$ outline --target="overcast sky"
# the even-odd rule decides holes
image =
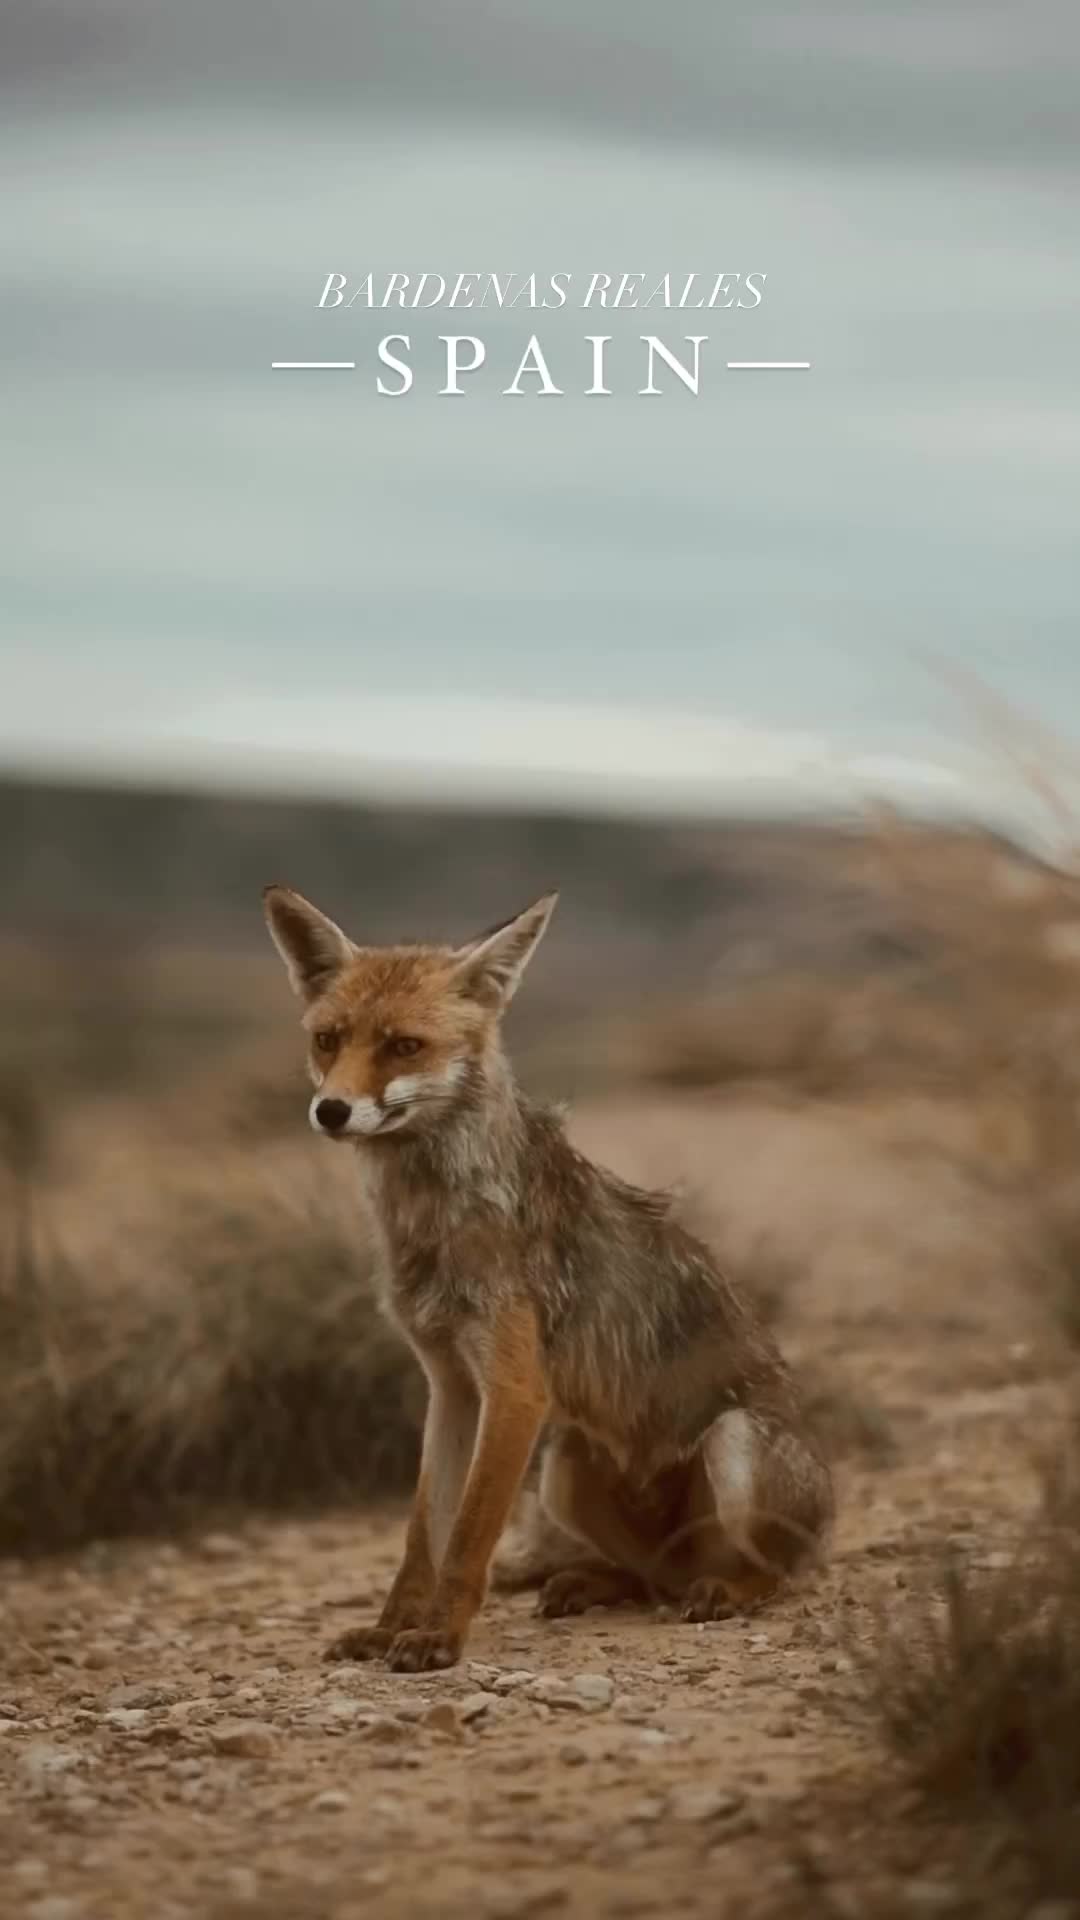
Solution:
[[[17,185],[0,215],[5,447],[16,479],[0,598],[7,664],[0,715],[0,762],[382,787],[660,803],[878,788],[926,797],[995,788],[963,699],[945,690],[926,660],[952,660],[1070,735],[1080,726],[1076,161],[1068,124],[1079,71],[1067,11],[988,6],[596,5],[462,4],[307,2],[302,14],[243,1],[175,5],[99,3],[11,12],[0,166]],[[433,351],[447,316],[316,312],[325,274],[421,270],[767,272],[757,311],[591,318],[577,309],[534,316],[563,399],[502,397],[535,320],[523,311],[458,317],[454,330],[483,333],[489,361],[460,402],[437,396]],[[639,332],[709,333],[701,395],[640,399]],[[377,338],[410,328],[417,388],[400,402],[375,394]],[[614,396],[589,400],[586,331],[611,331]],[[272,374],[273,358],[355,357],[356,373]],[[727,358],[809,359],[809,373],[728,374]]]

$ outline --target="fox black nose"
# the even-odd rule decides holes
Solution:
[[[338,1099],[328,1098],[318,1101],[315,1110],[315,1116],[321,1127],[330,1132],[340,1131],[346,1124],[350,1116],[351,1109],[348,1103]]]

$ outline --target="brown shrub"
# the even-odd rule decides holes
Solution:
[[[154,1195],[150,1226],[120,1253],[113,1272],[64,1252],[26,1177],[8,1161],[7,1222],[0,1253],[0,1550],[23,1551],[69,1545],[94,1537],[176,1524],[188,1510],[208,1504],[243,1502],[272,1506],[392,1492],[407,1485],[415,1469],[422,1386],[417,1368],[376,1308],[370,1252],[350,1219],[327,1196],[222,1158],[196,1179],[188,1175]]]
[[[886,1633],[876,1657],[871,1686],[887,1738],[936,1815],[966,1819],[996,1831],[1004,1856],[1020,1859],[1036,1894],[1080,1896],[1080,1557],[1074,1508],[1064,1508],[999,1571],[982,1577],[950,1565],[938,1591]]]
[[[1037,1259],[1049,1287],[1051,1302],[1060,1323],[1070,1341],[1080,1346],[1080,1189],[1074,1182],[1048,1192],[1039,1212],[1040,1242]]]
[[[1057,869],[990,835],[926,828],[882,813],[872,828],[851,840],[851,879],[861,899],[878,901],[876,939],[844,949],[843,964],[779,965],[779,951],[754,976],[719,975],[713,991],[652,1005],[609,1026],[604,1064],[609,1074],[683,1088],[760,1087],[774,1098],[861,1097],[872,1094],[947,1096],[961,1100],[987,1119],[986,1173],[1061,1173],[1076,1163],[1080,1132],[1080,891],[1073,873]]]

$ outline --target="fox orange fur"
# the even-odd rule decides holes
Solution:
[[[675,1600],[688,1620],[714,1619],[765,1596],[816,1544],[833,1510],[830,1475],[804,1428],[792,1378],[744,1292],[718,1269],[708,1250],[671,1217],[667,1198],[631,1187],[576,1152],[557,1117],[529,1100],[516,1084],[500,1040],[501,1017],[548,923],[555,895],[463,946],[361,947],[294,891],[276,885],[265,892],[267,922],[304,1009],[312,1079],[311,1125],[353,1148],[382,1245],[386,1307],[419,1357],[430,1387],[421,1466],[401,1568],[376,1625],[349,1630],[328,1652],[338,1658],[386,1657],[392,1667],[412,1672],[454,1664],[485,1593],[491,1561],[541,1435],[540,1501],[548,1533],[573,1546],[541,1590],[540,1610],[549,1616],[649,1596]]]

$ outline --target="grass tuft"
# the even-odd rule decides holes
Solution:
[[[873,1694],[888,1741],[936,1816],[961,1817],[997,1834],[1004,1855],[1022,1860],[1038,1896],[1080,1897],[1080,1554],[1073,1511],[1061,1510],[1043,1534],[992,1575],[980,1576],[950,1564],[937,1593],[884,1637],[872,1675]]]
[[[0,1346],[4,1417],[0,1430],[0,1550],[22,1552],[73,1545],[93,1538],[173,1526],[207,1505],[286,1506],[402,1490],[414,1475],[423,1392],[420,1373],[379,1312],[373,1291],[371,1254],[359,1232],[320,1197],[257,1176],[190,1179],[157,1195],[152,1227],[130,1252],[131,1276],[98,1272],[65,1251],[40,1213],[29,1181],[8,1162],[10,1200],[0,1256]]]
[[[1049,1282],[1052,1306],[1063,1330],[1072,1344],[1080,1346],[1080,1188],[1073,1182],[1048,1196],[1041,1211],[1040,1222],[1041,1264]]]

